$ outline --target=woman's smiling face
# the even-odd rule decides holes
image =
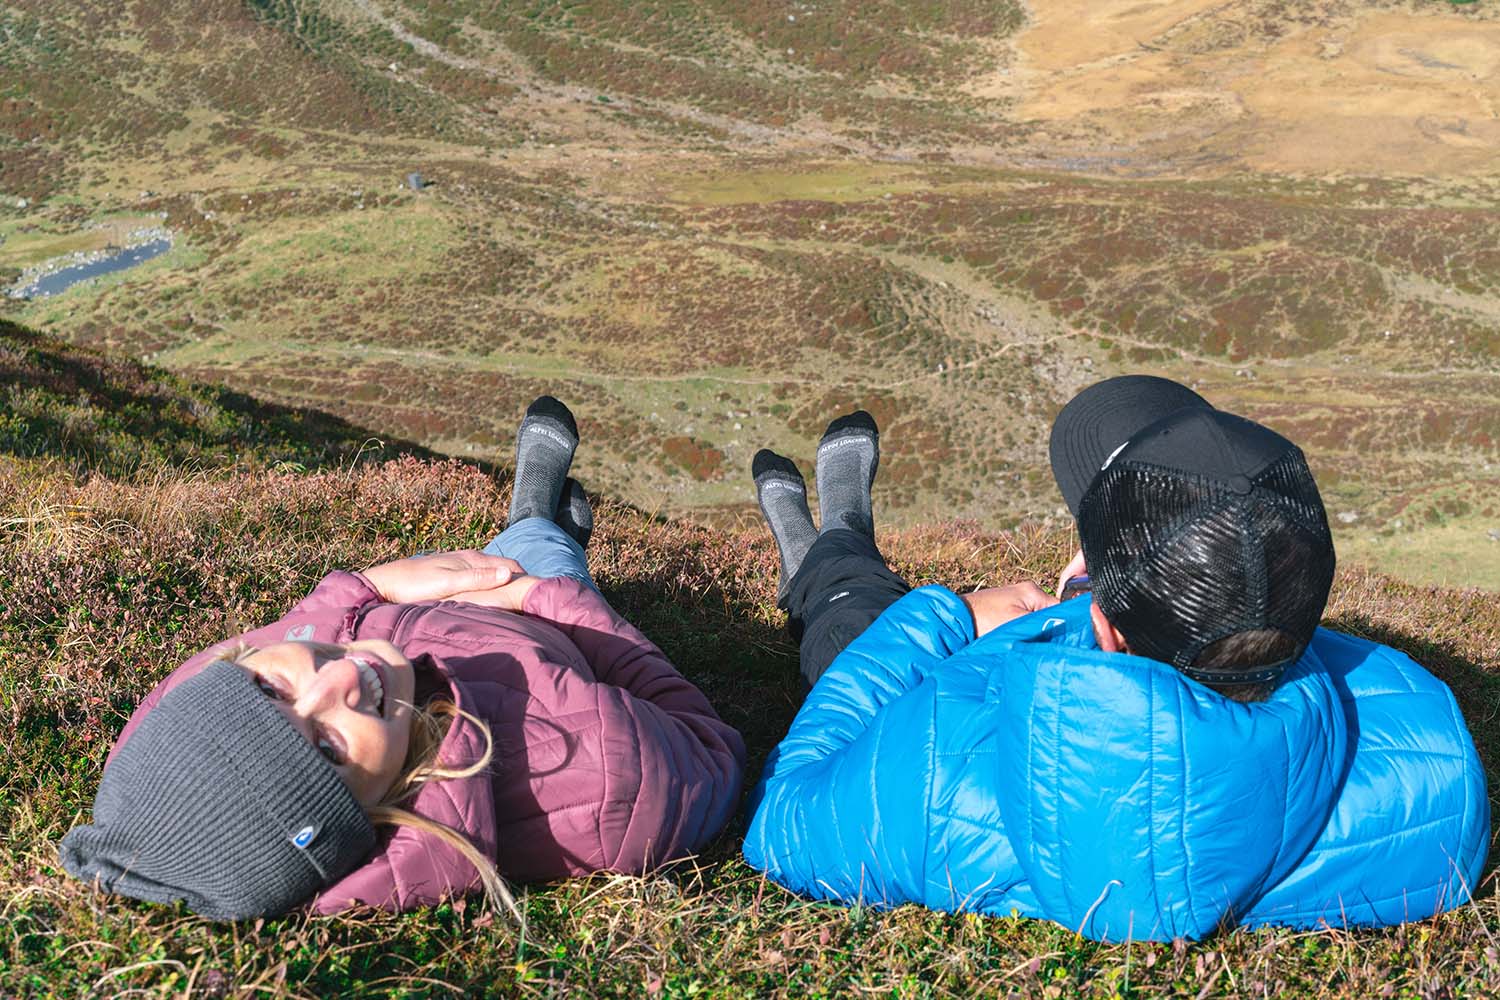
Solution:
[[[411,663],[392,644],[379,640],[363,640],[344,644],[285,642],[260,648],[238,657],[235,663],[254,674],[261,691],[332,765],[363,808],[376,806],[399,777],[409,744],[415,677]]]

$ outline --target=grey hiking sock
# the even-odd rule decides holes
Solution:
[[[509,525],[532,516],[552,519],[558,508],[573,455],[578,443],[576,420],[566,406],[553,397],[544,395],[535,400],[528,408],[517,435],[517,452],[514,486],[508,521]]]
[[[785,599],[791,581],[816,538],[818,533],[813,523],[807,499],[805,481],[793,462],[767,449],[762,449],[753,458],[752,471],[758,503],[777,544],[781,561],[781,572],[777,594],[779,604]]]
[[[587,548],[593,529],[593,519],[591,505],[584,490],[576,479],[568,477],[565,482],[563,494],[553,520],[560,527],[583,548]]]
[[[874,538],[871,492],[879,460],[878,428],[872,416],[867,411],[859,410],[830,422],[818,446],[816,461],[816,479],[820,509],[821,533],[837,528],[850,528]]]

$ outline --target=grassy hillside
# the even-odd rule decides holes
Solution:
[[[882,516],[903,526],[957,516],[1000,527],[1061,514],[1044,460],[1048,422],[1073,391],[1102,376],[1143,369],[1178,378],[1304,442],[1328,497],[1341,550],[1420,582],[1500,586],[1500,292],[1499,133],[1500,21],[1493,7],[1408,0],[1343,0],[1309,14],[1285,3],[972,3],[479,3],[466,0],[232,0],[68,4],[23,0],[0,13],[0,281],[71,253],[115,246],[143,225],[173,230],[173,250],[147,264],[33,303],[0,299],[2,313],[72,343],[97,345],[292,407],[307,407],[458,457],[502,462],[512,402],[551,390],[578,402],[598,446],[581,471],[626,502],[725,526],[749,514],[738,474],[762,444],[808,459],[827,412],[854,404],[875,410],[888,430]],[[413,170],[431,186],[402,188]]]
[[[93,473],[126,480],[152,477],[165,467],[202,471],[228,467],[284,467],[303,470],[403,454],[431,457],[431,453],[400,439],[385,440],[321,411],[280,406],[209,384],[192,382],[157,369],[50,338],[0,319],[0,454],[36,460],[35,467],[66,470],[78,476]]]
[[[503,521],[507,489],[475,465],[415,457],[351,464],[342,457],[364,437],[359,429],[312,414],[260,408],[235,395],[57,345],[15,329],[5,331],[0,426],[28,428],[0,459],[0,712],[12,734],[0,744],[0,905],[9,932],[0,937],[0,995],[7,996],[800,996],[1158,996],[1481,997],[1500,991],[1500,911],[1488,873],[1477,903],[1439,919],[1385,932],[1229,932],[1202,944],[1099,946],[1052,925],[1016,919],[937,915],[911,907],[885,913],[805,903],[761,879],[737,858],[744,811],[696,862],[648,879],[601,877],[527,889],[525,936],[473,900],[401,916],[303,917],[218,928],[175,909],[101,899],[61,874],[54,842],[87,814],[106,752],[139,698],[180,661],[204,646],[279,615],[329,570],[377,562],[419,549],[481,545]],[[732,531],[655,518],[611,499],[600,499],[590,561],[608,598],[659,643],[748,740],[752,779],[793,716],[799,699],[795,650],[774,607],[777,559],[769,537],[758,525]],[[1453,687],[1491,772],[1500,753],[1500,615],[1490,594],[1412,586],[1357,568],[1339,574],[1326,623],[1406,649]],[[964,588],[1024,578],[1049,581],[1071,546],[1067,534],[1030,522],[1000,534],[964,521],[883,533],[882,545],[909,579]],[[91,437],[57,435],[56,427],[92,426],[114,420]],[[585,427],[584,453],[601,446]]]

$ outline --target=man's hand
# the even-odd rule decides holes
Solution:
[[[1033,582],[1028,581],[1003,587],[981,589],[962,596],[974,617],[976,638],[984,635],[995,628],[1023,615],[1058,603],[1056,598],[1046,594]]]
[[[1080,547],[1059,576],[1056,591],[1057,595],[1061,596],[1067,582],[1073,577],[1086,574],[1087,570],[1084,554]]]
[[[514,560],[473,550],[464,550],[409,558],[372,567],[363,571],[363,575],[385,600],[392,603],[409,603],[433,600],[455,599],[472,600],[458,595],[492,590],[506,586],[518,578],[525,578],[525,570]]]

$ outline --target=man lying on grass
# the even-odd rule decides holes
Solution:
[[[814,529],[801,476],[791,462],[764,450],[753,466],[758,498],[782,553],[782,596],[811,692],[754,793],[744,856],[774,880],[805,895],[879,907],[914,902],[938,909],[1045,917],[1098,940],[1201,938],[1223,925],[1358,926],[1421,919],[1469,900],[1487,853],[1490,823],[1484,773],[1451,691],[1407,656],[1378,644],[1318,628],[1334,573],[1334,551],[1321,498],[1300,449],[1261,425],[1217,410],[1186,387],[1155,377],[1126,376],[1086,388],[1057,417],[1050,446],[1054,475],[1075,519],[1083,547],[1066,574],[1086,594],[1059,604],[1031,583],[958,595],[938,585],[914,590],[887,568],[875,545],[869,495],[878,461],[877,428],[864,412],[833,421],[818,449],[816,470],[822,526]]]

